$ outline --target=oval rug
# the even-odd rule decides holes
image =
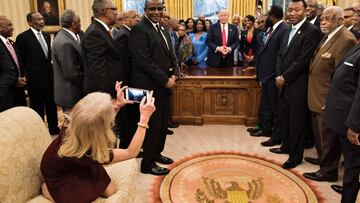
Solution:
[[[291,202],[293,203],[318,202],[316,195],[310,187],[299,177],[277,165],[261,159],[244,155],[230,154],[214,154],[194,158],[183,162],[176,166],[171,171],[161,182],[159,194],[161,202],[186,203],[263,203],[284,203]]]

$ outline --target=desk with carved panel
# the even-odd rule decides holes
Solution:
[[[209,124],[233,124],[256,125],[258,117],[258,106],[260,99],[260,94],[261,90],[259,85],[254,78],[254,70],[251,70],[239,67],[233,67],[229,68],[207,68],[205,69],[191,68],[181,72],[188,76],[180,78],[176,87],[173,92],[172,117],[173,121],[177,121],[181,124],[190,124],[194,125]]]

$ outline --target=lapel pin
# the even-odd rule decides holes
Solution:
[[[298,31],[298,34],[302,33],[300,32],[302,31]]]
[[[229,30],[232,31],[232,29]]]

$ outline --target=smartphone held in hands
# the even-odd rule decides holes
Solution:
[[[129,87],[125,89],[125,99],[131,101],[138,103],[140,103],[144,96],[145,98],[150,92],[149,90],[134,88]]]

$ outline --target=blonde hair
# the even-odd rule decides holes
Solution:
[[[61,157],[75,157],[80,158],[86,155],[90,156],[94,160],[100,163],[105,163],[109,161],[109,150],[112,150],[116,139],[115,135],[111,129],[111,124],[114,118],[114,111],[110,95],[103,93],[96,92],[87,95],[76,104],[72,110],[70,116],[70,122],[69,127],[66,132],[59,150],[57,154]],[[90,151],[92,154],[85,154]]]

